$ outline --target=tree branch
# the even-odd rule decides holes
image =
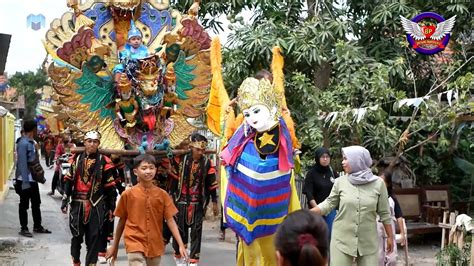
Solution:
[[[308,17],[307,19],[309,20],[313,18],[315,16],[315,12],[316,0],[307,0],[308,13]]]
[[[432,92],[436,90],[447,82],[453,75],[459,71],[468,63],[474,58],[474,56],[472,56],[467,60],[458,68],[449,75],[446,79],[441,82],[438,86],[434,87],[436,83],[434,83],[430,90],[426,95],[427,96],[429,96]]]
[[[406,49],[404,50],[405,54],[409,68],[413,79],[414,93],[415,98],[417,97],[417,93],[416,82],[415,75],[412,69],[410,61],[408,55],[406,51]]]
[[[421,142],[420,142],[413,146],[409,148],[402,152],[402,154],[414,149],[422,145],[430,140],[439,133],[440,130],[437,130],[435,133],[430,136],[425,140]]]
[[[431,138],[429,138],[421,143],[416,145],[409,148],[404,151],[404,146],[400,141],[406,131],[408,131],[408,132],[414,121],[415,117],[419,110],[419,107],[416,107],[413,112],[409,123],[407,127],[403,132],[399,140],[395,145],[399,144],[399,147],[396,153],[395,160],[394,160],[390,163],[389,167],[393,167],[395,163],[402,154],[407,152],[417,147],[425,142],[426,142]],[[430,96],[430,94],[443,85],[456,73],[462,69],[467,63],[469,63],[474,56],[472,56],[467,60],[459,67],[454,71],[444,80],[437,86],[435,87],[436,81],[433,85],[430,89],[430,90],[424,97]]]

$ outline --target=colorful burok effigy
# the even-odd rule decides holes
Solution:
[[[300,208],[293,175],[294,161],[292,135],[282,115],[284,94],[266,79],[246,78],[238,90],[238,104],[244,117],[244,122],[234,133],[221,153],[227,176],[227,186],[224,204],[224,212],[227,225],[238,235],[239,240],[237,265],[253,266],[276,265],[276,259],[273,238],[277,228],[287,214]]]
[[[169,1],[139,0],[88,0],[84,1],[68,0],[67,4],[74,12],[65,12],[60,19],[54,19],[47,33],[44,45],[51,59],[48,63],[48,73],[56,93],[55,97],[58,104],[52,107],[59,118],[65,122],[65,126],[74,131],[85,132],[97,129],[102,135],[101,147],[116,150],[144,148],[148,150],[165,146],[173,148],[187,138],[196,129],[186,119],[199,117],[204,113],[208,99],[211,80],[210,69],[210,37],[199,23],[197,18],[198,0],[185,16],[170,8]]]

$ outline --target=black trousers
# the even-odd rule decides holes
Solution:
[[[220,225],[220,230],[221,232],[225,232],[226,228],[227,230],[227,226],[224,222],[224,219],[223,218],[225,214],[224,215],[223,207],[221,207]]]
[[[80,263],[80,254],[81,246],[85,238],[86,247],[87,251],[86,256],[86,261],[85,265],[96,264],[98,260],[98,256],[100,245],[100,240],[101,228],[103,220],[101,222],[101,217],[104,213],[96,210],[99,207],[91,207],[89,220],[84,224],[84,211],[82,202],[73,201],[71,202],[70,221],[70,228],[73,236],[71,240],[71,254],[74,263]],[[99,206],[103,208],[103,205]]]
[[[106,251],[109,241],[113,240],[114,226],[114,220],[110,221],[107,216],[107,218],[104,222],[103,227],[100,233],[99,255],[104,256],[105,256]]]
[[[204,215],[204,209],[203,204],[195,204],[191,219],[189,219],[188,214],[188,205],[178,203],[177,206],[178,210],[177,221],[178,228],[182,239],[184,244],[187,245],[189,242],[189,230],[191,231],[190,236],[191,243],[190,250],[190,259],[199,260],[200,256],[201,245],[202,231],[202,226]],[[175,253],[175,255],[179,255],[179,247],[177,241],[173,241],[173,246]]]
[[[166,222],[164,220],[163,222],[163,239],[167,245],[167,243],[169,243],[172,236],[171,230],[169,228]]]
[[[51,184],[51,190],[53,193],[56,189],[58,185],[60,174],[59,170],[58,170],[54,172],[53,178]]]
[[[55,151],[53,150],[54,151],[46,152],[45,153],[45,163],[47,167],[51,167],[49,166],[53,165],[54,155],[55,155]]]
[[[15,189],[16,193],[20,196],[19,211],[19,218],[22,231],[23,230],[28,230],[28,215],[29,203],[31,202],[32,213],[34,226],[33,229],[38,229],[42,227],[42,220],[40,207],[41,201],[38,184],[37,182],[30,182],[30,188],[22,191],[22,181],[16,179],[15,185]]]

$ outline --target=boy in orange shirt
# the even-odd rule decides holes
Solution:
[[[163,225],[163,221],[165,220],[179,246],[179,253],[187,259],[187,252],[181,238],[175,221],[173,217],[178,212],[167,192],[158,187],[152,183],[156,173],[156,162],[154,157],[150,155],[144,154],[135,158],[133,170],[139,181],[137,185],[123,192],[114,213],[114,215],[120,218],[119,222],[117,226],[113,244],[107,251],[106,257],[111,258],[113,262],[117,257],[119,242],[124,231],[124,237],[125,245],[128,257],[129,265],[135,266],[155,266],[160,265],[161,256],[164,254]]]

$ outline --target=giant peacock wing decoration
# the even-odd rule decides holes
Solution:
[[[115,116],[112,110],[106,107],[113,101],[113,85],[112,81],[104,79],[98,76],[92,71],[90,67],[86,65],[82,69],[82,76],[75,80],[75,83],[80,86],[76,91],[78,94],[82,95],[81,103],[90,105],[89,110],[93,112],[98,111],[100,112],[100,117],[105,119],[106,118],[114,118]]]
[[[197,77],[192,72],[197,66],[187,64],[186,59],[185,52],[181,51],[174,65],[177,80],[176,85],[176,92],[180,100],[185,100],[190,98],[187,96],[186,91],[190,90],[194,87],[189,83]]]
[[[116,1],[106,0],[86,1],[68,0],[68,6],[74,9],[74,13],[68,11],[59,19],[54,20],[46,34],[45,47],[50,57],[48,72],[55,90],[56,103],[53,107],[57,117],[63,119],[65,126],[82,132],[92,129],[98,129],[104,137],[100,146],[113,149],[134,148],[143,144],[143,140],[147,141],[150,148],[168,138],[172,145],[177,145],[196,129],[187,122],[187,118],[197,118],[203,114],[208,100],[211,79],[210,68],[210,38],[193,14],[183,16],[178,11],[169,9],[168,4],[151,0],[130,0]],[[133,30],[140,33],[143,42],[140,47],[131,49],[128,41],[128,34]]]
[[[209,96],[211,75],[210,74],[210,65],[209,52],[200,52],[197,54],[193,55],[188,59],[187,64],[193,66],[191,70],[190,66],[177,67],[177,72],[181,78],[177,78],[179,83],[181,81],[182,84],[177,83],[178,102],[183,115],[190,117],[198,117],[204,112]],[[192,76],[192,80],[188,79]],[[189,82],[185,82],[187,78]],[[187,74],[186,74],[185,70],[187,70]],[[191,87],[193,89],[187,89]]]

